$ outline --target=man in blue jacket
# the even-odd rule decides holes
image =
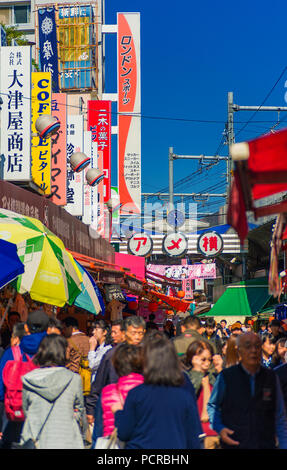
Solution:
[[[23,356],[24,353],[24,361],[26,353],[31,358],[35,355],[42,340],[46,335],[49,322],[49,317],[43,310],[37,310],[29,313],[25,326],[26,336],[23,337],[20,343],[20,349]],[[21,422],[14,422],[5,420],[7,421],[5,425],[1,427],[0,432],[4,426],[1,444],[1,448],[11,448],[11,442],[19,442],[23,423]],[[3,381],[3,370],[8,360],[13,360],[13,355],[11,347],[8,347],[1,358],[0,367],[0,417],[1,421],[5,413],[4,408],[4,403],[5,387]]]

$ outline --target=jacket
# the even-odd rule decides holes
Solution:
[[[78,373],[79,371],[81,357],[85,357],[87,359],[90,348],[88,336],[81,332],[74,334],[68,339],[68,351],[67,349],[68,359],[67,368],[72,371]]]
[[[217,333],[216,331],[209,337],[205,331],[202,335],[202,336],[204,340],[209,342],[212,346],[214,351],[214,354],[220,354],[221,356],[222,350],[222,343],[221,339]]]
[[[47,335],[46,331],[41,333],[34,333],[23,337],[20,343],[20,347],[22,354],[25,353],[29,355],[29,357],[33,357],[37,352],[42,339]],[[4,401],[4,397],[5,389],[2,376],[2,373],[7,361],[13,360],[13,356],[11,346],[5,350],[5,351],[1,358],[0,367],[0,401]],[[25,355],[24,358],[25,361]]]
[[[181,356],[185,355],[188,348],[190,344],[194,341],[202,341],[203,339],[202,335],[196,330],[191,329],[187,329],[184,333],[174,339],[173,341],[176,351],[179,356]]]
[[[101,397],[103,418],[103,436],[107,436],[111,434],[114,428],[114,415],[111,410],[111,406],[119,403],[123,406],[127,396],[128,392],[135,387],[143,383],[144,380],[142,375],[137,373],[133,373],[119,378],[118,382],[115,384],[109,384],[103,388]]]
[[[43,424],[44,426],[39,437],[39,449],[80,449],[84,448],[84,444],[82,434],[86,429],[85,411],[81,377],[77,374],[70,371],[64,367],[47,367],[33,370],[23,377],[23,409],[26,417],[21,436],[21,444],[31,438],[36,439]],[[45,421],[53,405],[52,410],[46,422]]]

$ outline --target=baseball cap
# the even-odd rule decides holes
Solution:
[[[41,332],[46,331],[48,327],[49,321],[49,317],[44,311],[40,310],[36,310],[29,313],[28,316],[26,323],[29,329],[30,333]]]

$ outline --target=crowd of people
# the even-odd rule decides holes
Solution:
[[[217,323],[214,318],[208,318],[203,322],[196,316],[188,315],[175,325],[168,320],[162,329],[155,322],[152,314],[147,322],[140,316],[133,315],[110,323],[96,317],[90,336],[80,330],[77,318],[69,316],[61,322],[40,309],[29,313],[27,321],[22,324],[18,312],[9,312],[8,326],[2,336],[0,367],[0,447],[4,449],[29,448],[52,449],[100,449],[104,440],[107,447],[113,443],[119,449],[287,449],[287,336],[279,320],[274,320],[261,326],[256,333],[251,322],[228,324],[225,319]],[[22,366],[20,402],[16,390],[6,378],[9,364],[10,379]]]

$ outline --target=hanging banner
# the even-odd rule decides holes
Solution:
[[[84,173],[83,196],[83,211],[82,222],[90,225],[92,222],[92,202],[91,193],[93,188],[86,183],[86,174],[89,169],[93,167],[91,163],[84,169]],[[91,158],[92,152],[92,137],[90,131],[84,131],[84,145],[83,150],[86,155]]]
[[[32,180],[42,190],[45,195],[49,195],[51,192],[51,138],[41,139],[38,135],[33,137],[32,136],[31,157],[32,157],[31,166]],[[40,115],[51,115],[51,73],[47,72],[32,72],[32,92],[31,96],[32,100],[32,133],[37,134],[35,123]]]
[[[51,153],[52,151],[51,162],[51,195],[49,196],[54,203],[61,206],[66,205],[67,197],[66,199],[67,187],[67,173],[66,154],[67,141],[66,137],[67,117],[66,118],[67,110],[67,98],[65,93],[52,93],[52,97],[51,114],[59,120],[61,124],[60,129],[56,136],[53,136]]]
[[[207,264],[181,265],[159,265],[149,264],[147,267],[147,271],[164,276],[168,278],[176,280],[189,279],[195,279],[199,278],[206,279],[216,279],[216,264],[214,263]]]
[[[87,118],[88,122],[87,128],[92,134],[92,140],[98,144],[98,151],[101,151],[103,155],[103,169],[105,176],[103,180],[103,189],[104,191],[103,196],[105,204],[110,199],[111,195],[111,101],[90,100],[87,102],[88,108]]]
[[[70,164],[70,158],[74,152],[82,152],[83,150],[84,121],[83,115],[67,115],[67,155],[66,159],[67,167],[67,204],[65,208],[71,215],[78,216],[82,216],[83,212],[83,172],[78,173],[73,171]]]
[[[118,63],[118,179],[120,200],[123,205],[121,211],[125,215],[129,214],[131,215],[141,213],[141,101],[140,78],[140,13],[117,13],[118,35],[118,43],[117,47]]]
[[[9,47],[7,46],[0,49],[1,70],[0,71],[0,86],[3,103],[1,107],[1,153],[5,158],[3,170],[3,178],[7,181],[31,181],[31,123],[30,119],[31,113],[31,47],[26,46],[18,47]]]
[[[50,72],[52,77],[52,91],[58,94],[59,90],[59,82],[58,59],[58,45],[56,24],[55,17],[55,9],[53,6],[52,8],[38,9],[39,37],[39,51],[40,67],[43,72]]]

